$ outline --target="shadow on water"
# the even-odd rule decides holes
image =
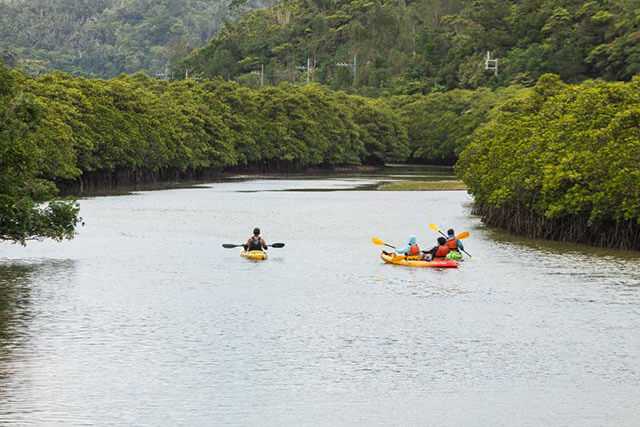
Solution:
[[[9,388],[4,386],[9,382],[14,373],[11,367],[13,356],[27,344],[29,337],[29,327],[36,314],[32,310],[34,294],[37,290],[32,286],[35,281],[45,277],[58,274],[62,271],[73,267],[73,260],[52,260],[6,261],[0,260],[0,401],[6,398],[3,391]]]
[[[567,279],[579,280],[585,284],[598,284],[616,290],[624,288],[630,290],[640,289],[640,252],[603,249],[581,244],[525,238],[498,229],[490,228],[480,224],[475,229],[483,231],[488,239],[508,258],[513,262],[519,259],[529,258],[529,263],[535,266],[541,277],[547,277],[549,281],[556,283],[562,283]],[[635,304],[638,300],[634,298],[630,300]],[[533,253],[535,258],[530,258]]]
[[[608,249],[595,247],[583,244],[567,242],[528,238],[512,234],[508,232],[495,228],[480,225],[479,228],[485,231],[486,235],[497,243],[510,246],[520,246],[535,250],[542,253],[561,255],[574,254],[579,256],[584,255],[592,256],[600,258],[613,258],[623,260],[640,261],[640,252]]]

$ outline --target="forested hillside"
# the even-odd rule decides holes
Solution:
[[[225,19],[248,8],[263,5],[262,0],[246,2],[244,7],[230,8],[231,0],[0,0],[0,55],[8,62],[15,62],[31,73],[37,74],[52,69],[64,70],[69,72],[107,77],[144,70],[150,73],[163,72],[172,59],[186,55],[192,48],[203,45],[219,28]]]
[[[312,79],[338,88],[357,87],[360,93],[376,95],[427,92],[436,89],[471,88],[519,83],[530,85],[543,73],[553,72],[569,83],[595,77],[626,81],[640,71],[640,0],[620,0],[580,2],[572,0],[435,0],[395,1],[383,0],[327,1],[286,0],[269,9],[257,10],[230,24],[205,47],[197,50],[176,69],[190,69],[205,77],[220,76],[257,84],[256,72],[264,65],[266,82],[304,81],[308,57],[313,67]],[[498,77],[484,69],[484,59],[487,51],[500,60]],[[352,68],[335,65],[339,63],[352,64],[355,56],[357,65],[355,80]]]

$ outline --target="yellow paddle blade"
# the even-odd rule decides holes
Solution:
[[[469,234],[471,233],[467,231],[461,233],[456,236],[456,239],[461,240],[463,240],[468,238],[472,235]]]
[[[372,239],[372,243],[375,245],[380,246],[384,245],[384,241],[377,237],[373,237]]]
[[[434,231],[437,232],[439,231],[439,227],[435,224],[429,224],[429,228]]]

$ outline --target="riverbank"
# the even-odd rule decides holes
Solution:
[[[57,182],[63,196],[80,197],[127,194],[134,191],[147,191],[193,187],[214,182],[221,182],[256,179],[305,179],[356,178],[369,178],[380,182],[357,188],[362,190],[397,191],[442,191],[465,190],[466,188],[462,182],[454,179],[453,168],[436,165],[397,164],[396,163],[385,165],[359,165],[327,167],[310,167],[300,171],[265,171],[259,168],[230,168],[223,170],[216,169],[201,171],[197,174],[189,173],[170,173],[158,174],[121,172],[117,173],[89,173],[74,180]],[[388,181],[399,177],[408,178],[401,181]]]
[[[56,183],[62,196],[69,197],[86,197],[125,194],[135,191],[147,191],[182,188],[188,188],[213,182],[220,182],[250,179],[281,179],[294,178],[305,179],[375,175],[396,172],[399,165],[393,165],[393,170],[387,170],[388,166],[359,165],[355,166],[324,167],[312,167],[299,171],[265,171],[259,168],[236,168],[203,170],[196,173],[175,172],[171,173],[141,173],[126,171],[110,173],[105,172],[84,174],[77,179],[61,181]],[[427,170],[431,170],[431,166],[421,166]]]
[[[486,225],[499,228],[513,234],[520,235],[532,239],[541,239],[553,241],[586,244],[596,247],[620,250],[640,251],[640,225],[629,221],[624,222],[592,223],[580,217],[570,217],[550,219],[535,214],[528,209],[506,208],[493,208],[476,204],[473,210],[474,214],[479,216]]]

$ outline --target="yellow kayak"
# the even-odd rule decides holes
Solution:
[[[258,261],[266,260],[268,257],[267,253],[264,251],[258,250],[254,250],[252,251],[243,251],[239,254],[243,257],[251,260]]]
[[[417,268],[458,268],[459,264],[455,260],[442,259],[432,260],[434,261],[417,260],[413,257],[400,256],[383,252],[381,255],[382,260],[386,263],[391,264]]]

